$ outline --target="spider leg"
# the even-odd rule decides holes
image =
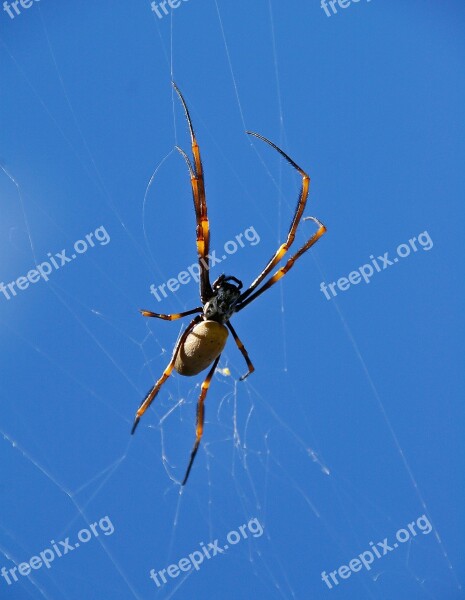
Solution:
[[[282,150],[278,146],[260,134],[249,131],[247,131],[248,134],[258,138],[268,144],[284,157],[291,166],[298,171],[302,178],[302,185],[295,211],[286,240],[271,257],[264,269],[241,296],[241,300],[245,300],[272,270],[287,252],[294,241],[296,232],[304,211],[308,196],[310,181],[309,175],[300,167]]]
[[[183,106],[191,137],[191,144],[194,161],[193,166],[186,153],[182,149],[177,148],[185,160],[189,170],[196,218],[196,237],[197,251],[199,260],[200,278],[200,293],[201,299],[204,304],[212,297],[213,293],[209,277],[209,256],[210,234],[209,222],[207,214],[207,209],[203,169],[199,147],[195,135],[190,114],[183,96],[176,84],[172,82],[173,87],[178,95]]]
[[[255,368],[250,359],[247,351],[230,322],[227,322],[227,327],[231,332],[238,348],[242,354],[247,364],[248,368],[248,372],[241,376],[239,380],[242,381],[249,375],[254,372]]]
[[[215,371],[221,355],[216,358],[201,387],[201,392],[198,399],[197,406],[196,436],[195,442],[191,454],[189,463],[182,483],[182,487],[186,484],[196,455],[198,450],[203,433],[204,421],[204,403],[210,384],[212,378]]]
[[[285,265],[276,271],[273,275],[260,289],[256,291],[243,302],[240,303],[236,309],[236,312],[238,312],[278,281],[291,269],[297,259],[319,240],[326,231],[326,227],[317,219],[314,217],[308,217],[303,220],[313,220],[319,227],[316,233],[287,261]]]
[[[199,315],[192,320],[180,337],[176,345],[171,359],[164,371],[162,375],[151,389],[143,400],[139,408],[136,413],[135,418],[131,432],[133,435],[141,417],[147,410],[158,393],[162,385],[168,378],[172,372],[177,355],[180,349],[184,343],[188,335],[195,325],[201,321],[201,316]]]
[[[202,312],[202,307],[198,307],[181,313],[167,314],[161,314],[142,309],[140,309],[141,314],[145,317],[152,317],[170,321],[176,320],[183,317],[193,314]]]

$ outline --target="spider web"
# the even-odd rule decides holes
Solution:
[[[251,13],[244,1],[228,6],[215,0],[202,6],[188,2],[159,20],[153,13],[148,27],[146,2],[135,8],[137,22],[119,26],[140,31],[152,54],[151,71],[133,79],[114,38],[114,62],[122,61],[120,85],[125,93],[114,108],[98,104],[102,130],[112,126],[115,139],[131,130],[111,120],[127,101],[135,130],[124,161],[112,147],[99,148],[99,133],[85,125],[94,121],[92,98],[84,98],[80,86],[98,87],[103,76],[92,62],[72,80],[78,60],[56,50],[65,46],[60,10],[38,5],[8,25],[33,31],[32,43],[40,49],[34,59],[6,33],[0,40],[8,79],[19,88],[6,102],[7,111],[22,110],[23,128],[19,141],[3,150],[2,196],[6,207],[4,254],[12,257],[1,277],[10,282],[103,224],[111,238],[109,245],[96,246],[43,281],[2,303],[2,330],[10,351],[5,352],[4,421],[1,430],[5,469],[3,492],[6,502],[0,524],[3,565],[9,570],[61,540],[109,515],[115,532],[94,537],[88,544],[11,584],[0,581],[6,598],[150,598],[235,597],[300,598],[327,593],[320,572],[334,569],[424,513],[434,525],[435,517],[382,397],[375,373],[338,299],[332,300],[317,323],[309,323],[321,308],[319,282],[330,280],[323,247],[326,239],[311,251],[288,277],[233,321],[258,370],[246,382],[237,382],[246,365],[230,340],[208,393],[204,437],[187,486],[180,488],[194,437],[195,407],[202,378],[172,377],[142,420],[135,437],[128,436],[135,408],[162,370],[184,325],[141,319],[138,308],[171,313],[198,305],[198,289],[193,281],[159,303],[149,292],[149,284],[162,285],[195,262],[194,228],[188,174],[173,146],[190,147],[182,111],[169,86],[173,78],[186,96],[200,143],[205,166],[213,249],[222,255],[224,242],[253,226],[260,243],[246,244],[213,269],[213,277],[224,271],[250,283],[284,236],[294,208],[300,178],[278,157],[242,134],[244,129],[263,131],[299,161],[316,162],[317,145],[302,138],[284,98],[281,54],[285,37],[283,9],[271,0],[260,1]],[[419,536],[357,578],[338,586],[343,597],[386,598],[388,589],[403,590],[406,597],[459,598],[462,586],[437,527],[428,538]],[[218,538],[223,546],[228,533],[256,518],[264,530],[260,537],[250,534],[224,553],[158,586],[148,577]],[[340,388],[327,379],[332,373],[350,377],[350,402],[358,401],[370,424],[369,433],[355,422],[344,431],[325,425],[324,401],[338,411],[346,400]],[[382,463],[380,482],[399,471],[389,494],[366,482],[377,478],[376,461],[362,458],[369,449]],[[308,213],[327,218],[335,213],[324,209],[321,186],[310,193]],[[106,28],[108,15],[93,8],[93,15],[72,14],[85,30],[92,20]],[[27,142],[35,149],[50,149],[58,164],[42,156],[32,167]],[[255,55],[251,58],[234,40],[243,34],[253,39]],[[253,76],[257,63],[266,71],[266,87],[256,90]],[[192,29],[190,19],[212,26],[200,36]],[[309,236],[307,224],[301,224],[296,248]],[[158,99],[160,105],[137,105],[143,95]],[[29,116],[21,99],[26,94],[36,108]],[[40,86],[34,68],[46,76],[50,89]],[[47,122],[36,129],[27,129],[38,114]],[[49,133],[43,145],[34,139],[43,130]],[[323,339],[329,327],[336,338],[331,344]],[[350,453],[358,463],[353,470],[344,455]],[[340,348],[335,359],[330,356],[336,341]]]

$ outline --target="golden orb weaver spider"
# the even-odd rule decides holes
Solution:
[[[305,208],[309,190],[310,178],[284,151],[262,135],[249,131],[245,132],[264,141],[277,151],[302,176],[302,185],[295,211],[286,240],[272,256],[263,270],[245,291],[241,292],[243,285],[239,279],[222,274],[211,285],[209,275],[209,259],[210,233],[203,173],[200,151],[195,135],[189,111],[184,98],[176,84],[171,82],[182,104],[190,133],[193,158],[193,164],[185,152],[176,146],[186,163],[190,176],[196,220],[196,239],[200,273],[200,298],[203,305],[181,313],[161,314],[141,309],[141,315],[171,321],[198,313],[181,335],[174,349],[171,360],[161,376],[145,397],[136,413],[131,433],[134,433],[141,417],[147,410],[174,369],[181,375],[190,376],[196,375],[212,365],[202,385],[197,404],[196,437],[182,485],[186,484],[203,435],[204,421],[204,402],[214,373],[227,340],[229,330],[248,367],[248,371],[239,379],[243,380],[255,370],[244,346],[230,322],[232,315],[241,310],[284,276],[292,267],[297,259],[316,243],[326,231],[325,227],[316,217],[307,217],[302,220],[313,220],[319,228],[302,247],[258,289],[257,288],[286,254],[294,241],[296,232]]]

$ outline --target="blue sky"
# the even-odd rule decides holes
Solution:
[[[464,410],[463,352],[464,44],[465,8],[461,2],[363,0],[320,5],[318,0],[237,2],[185,0],[151,10],[150,2],[74,4],[35,0],[0,10],[0,196],[1,200],[0,273],[2,509],[0,519],[0,585],[2,599],[280,598],[450,600],[464,598]],[[130,429],[138,404],[166,366],[183,324],[143,319],[137,309],[176,313],[199,305],[197,284],[183,275],[196,260],[194,216],[187,168],[173,146],[190,147],[182,108],[170,88],[172,76],[183,91],[191,111],[204,161],[213,250],[222,261],[212,269],[212,277],[224,272],[250,284],[286,235],[301,179],[274,151],[243,131],[253,129],[277,143],[312,176],[307,212],[324,222],[329,231],[281,282],[232,320],[257,369],[246,382],[237,382],[246,365],[230,339],[207,397],[204,438],[186,488],[179,492],[194,438],[196,401],[203,377],[171,377],[131,438]],[[300,226],[295,249],[314,231],[312,222]]]

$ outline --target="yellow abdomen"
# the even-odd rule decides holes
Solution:
[[[197,324],[187,337],[176,358],[174,366],[175,370],[180,374],[186,376],[192,376],[198,374],[209,366],[221,353],[226,343],[229,333],[226,327],[219,322],[207,320]]]

